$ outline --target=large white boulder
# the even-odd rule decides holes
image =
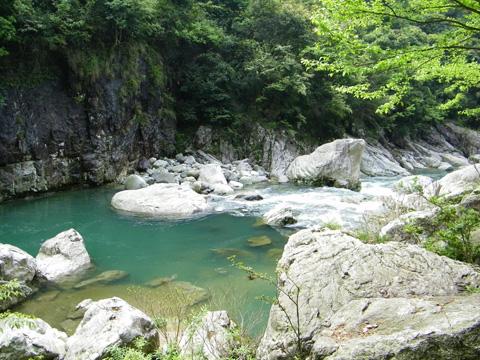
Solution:
[[[297,157],[290,165],[287,170],[287,176],[292,182],[311,184],[320,186],[323,185],[348,188],[353,189],[358,189],[360,185],[359,181],[361,161],[366,144],[364,140],[360,139],[340,139],[323,145],[317,148],[313,153]]]
[[[35,259],[30,255],[24,251],[14,246],[7,244],[0,244],[0,280],[10,281],[15,279],[21,282],[29,283],[33,280],[37,272],[37,265]]]
[[[181,339],[179,346],[182,358],[195,360],[199,359],[216,360],[227,359],[236,345],[232,333],[236,326],[234,322],[229,317],[226,311],[215,311],[213,312],[207,312],[200,321],[189,326],[185,331]]]
[[[107,353],[109,348],[113,346],[126,346],[131,345],[134,340],[141,337],[147,341],[146,347],[153,350],[158,343],[158,335],[153,322],[149,317],[120,298],[115,297],[97,301],[85,300],[76,307],[80,310],[85,310],[84,317],[74,333],[67,341],[67,351],[65,356],[65,360],[95,360],[104,358]]]
[[[51,360],[63,359],[66,348],[67,335],[53,328],[41,319],[31,318],[13,313],[0,318],[0,360],[24,360],[36,358]]]
[[[222,170],[221,166],[217,164],[208,164],[202,166],[200,170],[200,174],[199,175],[198,180],[209,184],[214,185],[218,184],[227,185],[227,181]]]
[[[42,245],[36,258],[39,271],[46,279],[53,282],[57,282],[65,280],[70,277],[79,275],[89,269],[92,265],[90,257],[85,247],[84,241],[81,235],[75,229],[69,229],[44,242]]]
[[[468,314],[480,314],[480,303],[476,297],[465,301],[467,305],[463,311],[461,296],[450,312],[442,306],[458,295],[467,287],[480,287],[480,275],[474,267],[430,252],[418,246],[396,242],[374,245],[364,244],[359,240],[338,231],[323,231],[303,230],[290,237],[278,266],[279,305],[272,305],[267,328],[256,355],[258,360],[275,360],[293,357],[298,351],[298,338],[303,352],[299,358],[312,359],[378,359],[393,358],[403,352],[413,351],[411,358],[423,359],[428,346],[434,347],[435,341],[444,341],[444,346],[432,351],[430,358],[460,358],[478,345],[467,340],[479,332],[480,320],[477,315],[468,317]],[[419,324],[418,320],[423,316],[421,307],[415,301],[425,299],[429,308],[437,302],[436,312],[428,313],[428,323]],[[356,353],[336,356],[336,352],[350,339],[357,339]],[[375,318],[361,318],[371,304],[375,304]],[[409,310],[401,316],[395,316],[393,299],[398,299],[399,309]],[[457,312],[458,320],[450,330],[445,320]],[[452,341],[456,344],[449,349],[448,357],[437,357]],[[423,346],[418,346],[415,335],[418,329]],[[377,337],[363,343],[364,338],[371,335]],[[342,331],[355,326],[357,332]],[[402,299],[407,299],[408,306],[403,305]],[[368,353],[372,356],[354,355]],[[361,299],[363,306],[357,306]],[[352,319],[344,322],[339,319]],[[375,331],[377,325],[380,331]]]
[[[436,183],[439,189],[439,195],[443,195],[449,197],[455,196],[476,189],[480,184],[480,166],[474,165],[470,165],[462,168],[446,175]]]
[[[164,184],[155,184],[143,189],[137,190],[122,191],[116,194],[112,197],[111,205],[116,209],[136,214],[167,218],[177,218],[179,219],[188,218],[194,215],[206,212],[210,208],[205,197],[192,190],[188,185]]]

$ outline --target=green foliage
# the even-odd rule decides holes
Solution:
[[[140,337],[135,339],[131,347],[124,347],[114,346],[109,348],[107,358],[106,356],[105,360],[152,360],[157,358],[153,354],[149,354],[145,353],[144,349],[146,345],[146,340]]]
[[[316,59],[306,61],[308,65],[318,70],[345,77],[348,83],[337,86],[338,91],[368,100],[376,99],[380,101],[376,113],[386,115],[413,106],[417,109],[425,108],[425,104],[415,101],[412,106],[411,98],[418,95],[417,89],[425,84],[442,92],[433,102],[437,104],[435,118],[443,111],[457,109],[461,115],[477,116],[478,112],[478,104],[473,108],[465,108],[470,90],[480,88],[480,65],[478,61],[480,22],[480,2],[473,0],[434,0],[427,3],[422,0],[395,0],[391,1],[377,0],[368,1],[358,0],[348,0],[340,2],[333,0],[326,0],[319,3],[315,16],[315,21],[320,39],[314,51],[317,55]]]
[[[0,284],[0,302],[8,301],[9,300],[13,298],[18,297],[22,295],[21,286],[18,280],[14,279],[14,280],[7,281],[6,283]]]
[[[455,200],[446,200],[442,198],[435,198],[431,201],[439,207],[439,212],[435,217],[433,226],[435,230],[426,242],[426,248],[439,254],[447,256],[454,259],[472,263],[480,263],[480,244],[475,244],[472,240],[471,235],[474,230],[480,226],[480,213],[473,209],[466,209],[461,207],[457,207]]]

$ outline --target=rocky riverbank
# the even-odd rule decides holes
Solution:
[[[59,90],[52,84],[48,91],[56,98],[61,99],[62,107],[56,107],[45,111],[35,111],[40,105],[42,97],[32,93],[22,97],[21,101],[30,112],[17,115],[29,119],[22,122],[15,122],[14,111],[7,106],[1,116],[0,124],[3,128],[0,163],[0,200],[53,191],[83,184],[99,185],[121,180],[134,171],[144,171],[149,158],[174,154],[175,124],[163,122],[153,117],[147,126],[127,120],[120,108],[113,112],[117,125],[113,128],[107,126],[108,118],[102,115],[82,120],[86,110],[55,92]],[[392,143],[386,139],[368,140],[362,159],[361,173],[370,176],[385,176],[406,175],[419,169],[438,168],[445,172],[468,163],[469,159],[474,162],[480,147],[480,140],[477,132],[450,123],[429,129],[428,136],[412,139],[406,138],[400,143]],[[228,134],[210,127],[201,126],[192,138],[184,143],[185,155],[211,154],[221,162],[228,165],[246,158],[254,166],[260,166],[268,172],[272,181],[288,182],[287,169],[297,156],[313,152],[320,144],[294,139],[284,132],[268,130],[255,124],[241,139],[233,141]],[[96,89],[97,97],[91,99],[93,105],[103,104],[112,84],[107,83]],[[34,113],[49,115],[45,122],[49,127],[36,128],[30,115]],[[58,113],[61,108],[70,114],[68,127],[64,124]],[[173,182],[172,177],[157,173],[156,176]],[[24,134],[20,142],[17,134]]]
[[[425,249],[422,239],[430,235],[411,231],[407,224],[426,231],[442,208],[431,197],[456,201],[450,205],[459,217],[464,209],[477,209],[480,172],[475,164],[478,134],[452,127],[458,133],[456,138],[443,136],[434,143],[410,143],[407,150],[397,151],[355,139],[340,139],[317,148],[311,154],[294,157],[277,175],[248,159],[223,163],[214,156],[200,150],[176,157],[143,159],[136,164],[136,173],[122,178],[125,189],[114,195],[111,205],[118,211],[167,219],[187,219],[213,212],[232,211],[231,203],[263,203],[266,199],[254,187],[283,179],[305,184],[334,186],[349,196],[350,207],[357,207],[371,199],[380,204],[384,223],[377,230],[380,241],[373,243],[356,229],[325,222],[312,223],[290,237],[278,265],[278,304],[272,306],[268,325],[256,353],[259,360],[277,360],[298,356],[303,359],[373,359],[396,358],[476,359],[479,355],[480,307],[480,274],[476,265],[450,259]],[[0,335],[0,359],[9,360],[40,356],[50,359],[83,359],[93,360],[105,358],[112,347],[130,346],[139,338],[143,338],[144,352],[159,348],[158,324],[144,313],[121,299],[116,297],[94,301],[87,299],[78,304],[76,319],[81,320],[70,337],[41,320],[18,314],[5,313],[0,319],[3,331]],[[89,278],[88,270],[93,266],[80,234],[71,228],[42,244],[36,259],[9,244],[0,244],[0,286],[14,286],[13,295],[1,303],[3,309],[10,308],[47,284],[76,288],[117,281],[129,275],[116,271],[108,271]],[[201,356],[213,360],[231,356],[241,345],[234,336],[238,328],[225,311],[205,313],[195,324],[185,328],[177,343],[181,355],[188,360]],[[267,206],[262,208],[263,222],[277,228],[296,227],[303,215],[299,208],[266,202]],[[394,185],[387,193],[370,194],[354,192],[363,173],[387,175],[386,170],[395,172]],[[450,173],[438,179],[410,175],[410,171],[431,167]],[[187,292],[199,293],[195,304],[209,297],[202,290],[191,286]],[[176,284],[175,278],[163,281]]]

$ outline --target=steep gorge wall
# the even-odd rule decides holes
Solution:
[[[0,109],[0,200],[85,183],[96,185],[112,181],[133,167],[141,157],[152,154],[167,155],[174,153],[175,133],[176,124],[174,120],[166,120],[161,117],[162,97],[160,90],[152,91],[144,75],[137,94],[131,98],[122,96],[123,81],[119,78],[101,78],[93,83],[80,95],[73,92],[71,85],[72,81],[69,73],[60,73],[56,79],[45,81],[35,87],[19,87],[6,89],[4,102]],[[147,71],[145,66],[142,71]]]

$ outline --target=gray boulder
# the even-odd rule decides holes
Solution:
[[[480,329],[480,295],[466,296],[436,297],[432,299],[398,298],[377,298],[353,300],[338,311],[328,321],[330,325],[315,336],[313,353],[322,355],[321,359],[330,360],[363,359],[379,360],[388,359],[425,359],[448,360],[454,359],[471,360],[477,359],[480,353],[478,345],[478,336]]]
[[[28,283],[32,281],[36,275],[37,271],[37,265],[35,259],[30,255],[24,251],[12,245],[6,244],[0,244],[0,279],[3,280],[8,281],[16,279],[17,281]]]
[[[198,180],[212,185],[219,184],[227,185],[227,181],[223,173],[221,166],[217,164],[208,164],[201,167],[199,175]]]
[[[291,225],[297,223],[297,219],[298,214],[296,214],[292,208],[284,205],[280,205],[275,207],[263,215],[263,221],[267,224],[273,226],[277,226],[282,227],[287,225]]]
[[[358,139],[340,139],[323,145],[319,147],[311,154],[298,157],[291,163],[287,170],[287,175],[290,181],[298,183],[304,183],[319,186],[325,185],[329,186],[342,187],[353,189],[358,189],[360,185],[359,181],[361,161],[364,149],[366,144],[364,140]]]
[[[133,174],[129,176],[128,176],[125,182],[124,187],[125,185],[125,190],[134,190],[143,188],[148,186],[147,182],[141,177],[139,175]]]
[[[392,241],[395,241],[411,243],[422,243],[434,230],[432,221],[435,216],[437,211],[436,210],[427,210],[411,212],[403,215],[384,226],[380,232],[380,236],[385,237]],[[418,227],[422,229],[422,233],[415,235],[407,231],[407,225]]]
[[[67,335],[51,327],[41,319],[31,318],[13,313],[1,318],[0,319],[0,360],[26,360],[39,357],[46,360],[63,359],[66,349]]]
[[[439,190],[439,194],[444,196],[451,197],[462,194],[466,192],[475,190],[480,184],[480,166],[474,165],[470,165],[450,173],[445,176],[437,182]]]
[[[114,282],[122,280],[128,277],[130,275],[126,272],[121,270],[109,270],[101,273],[92,278],[85,280],[80,282],[73,287],[76,289],[80,289],[88,286],[109,284]]]
[[[120,298],[116,297],[97,301],[84,301],[78,305],[85,311],[83,319],[72,336],[67,341],[67,351],[65,356],[65,360],[95,360],[104,358],[107,354],[109,348],[113,346],[126,346],[131,344],[137,338],[142,337],[147,341],[146,350],[152,350],[158,345],[158,335],[153,322],[149,317],[139,310],[133,307]]]
[[[192,324],[186,329],[179,343],[180,352],[183,358],[195,360],[200,359],[219,360],[228,358],[232,351],[237,345],[233,338],[232,332],[236,327],[235,323],[230,319],[226,311],[216,311],[212,312],[207,312],[203,317],[198,324]]]
[[[417,246],[395,242],[375,245],[364,244],[359,240],[338,231],[321,231],[303,230],[290,237],[278,266],[279,305],[272,305],[268,326],[257,353],[257,358],[261,360],[284,359],[294,355],[298,350],[298,338],[304,352],[303,358],[314,359],[324,359],[336,352],[343,342],[350,338],[341,335],[341,327],[336,327],[335,319],[346,317],[342,312],[351,305],[352,318],[360,317],[367,307],[358,307],[356,302],[363,299],[426,299],[449,296],[456,296],[468,286],[480,287],[480,275],[472,266],[437,255]],[[475,315],[468,320],[467,313],[480,313],[480,304],[472,299],[468,301],[471,305],[458,317],[465,320],[461,326],[452,329],[452,336],[461,345],[451,350],[452,358],[461,358],[474,344],[467,342],[473,331],[478,334],[478,319]],[[394,320],[388,332],[394,339],[389,341],[386,335],[375,340],[395,355],[415,349],[415,337],[407,339],[402,335],[409,331],[409,327],[415,328],[415,322],[400,322],[396,325]],[[441,330],[448,313],[441,307],[437,307],[438,315],[430,318],[432,322],[425,326],[439,329],[439,333],[425,332],[423,336],[432,340],[449,336]],[[392,317],[388,303],[377,302],[384,308],[375,312],[383,315],[387,323]],[[356,349],[359,353],[373,349],[364,349],[361,342]],[[337,359],[357,359],[362,357],[346,356]],[[325,336],[325,331],[333,331],[333,337]],[[422,359],[414,351],[410,358]],[[395,358],[375,356],[368,359]],[[375,324],[381,324],[381,319],[375,319]],[[346,327],[353,325],[345,323]]]
[[[152,172],[151,177],[153,178],[155,183],[177,183],[177,179],[175,175],[171,173],[170,174],[167,170],[161,169],[157,169]]]
[[[124,191],[118,193],[113,196],[111,203],[114,208],[120,210],[131,213],[166,218],[175,218],[180,219],[189,218],[195,215],[207,212],[209,208],[208,204],[204,196],[200,195],[194,191],[187,185],[182,186],[173,184],[155,184],[143,189]]]
[[[480,211],[480,194],[475,193],[471,193],[463,197],[460,203],[460,206],[469,209],[474,209],[478,211]]]
[[[374,145],[370,144],[367,144],[362,156],[361,167],[361,172],[366,175],[371,176],[386,176],[409,175],[409,171],[403,168],[388,150],[379,144]]]
[[[79,276],[87,270],[92,267],[91,259],[85,247],[83,238],[75,229],[69,229],[44,242],[40,249],[36,259],[39,272],[48,280],[54,282],[59,282],[73,276]]]

